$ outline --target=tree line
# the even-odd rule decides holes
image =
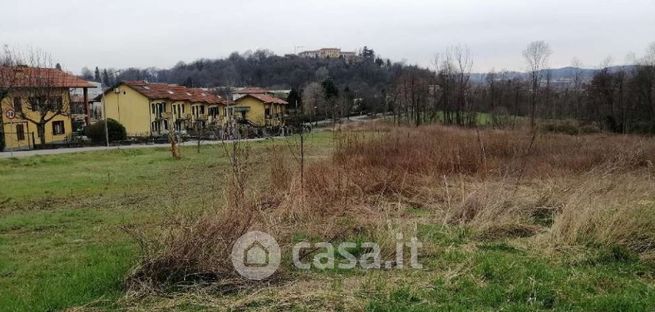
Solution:
[[[609,131],[655,133],[655,43],[650,47],[644,56],[628,66],[611,66],[605,64],[593,72],[581,68],[580,61],[573,61],[564,78],[548,67],[548,61],[553,52],[547,42],[536,41],[529,44],[517,57],[523,56],[527,71],[521,74],[507,71],[492,71],[483,75],[471,73],[474,61],[468,48],[461,46],[451,47],[436,56],[431,69],[382,59],[371,49],[365,48],[357,62],[350,63],[340,59],[319,59],[303,58],[293,55],[279,56],[267,50],[233,54],[223,59],[201,59],[187,64],[181,62],[169,69],[140,68],[83,70],[83,77],[110,85],[120,80],[144,80],[179,84],[191,87],[246,86],[293,89],[287,101],[309,118],[340,118],[359,113],[385,113],[392,116],[395,121],[417,125],[434,122],[465,126],[477,125],[480,112],[491,117],[493,126],[511,125],[519,118],[528,119],[533,129],[538,120],[557,119],[574,119]]]
[[[574,60],[567,79],[553,79],[555,71],[548,68],[548,60],[552,52],[547,42],[537,41],[529,44],[522,53],[528,70],[524,75],[505,71],[487,73],[478,81],[473,81],[471,72],[472,60],[466,47],[453,47],[442,53],[435,60],[435,69],[428,72],[412,66],[405,66],[393,77],[390,90],[386,97],[385,112],[392,114],[397,121],[418,125],[435,121],[462,126],[474,126],[478,124],[479,113],[487,113],[494,126],[506,126],[512,124],[522,117],[529,120],[533,129],[538,120],[559,120],[570,119],[608,131],[620,133],[655,133],[655,43],[650,46],[643,57],[635,60],[634,64],[613,67],[606,63],[589,78],[586,70],[581,69],[579,61]]]

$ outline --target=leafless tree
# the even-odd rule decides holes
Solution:
[[[25,57],[17,51],[10,50],[6,45],[1,59],[0,76],[0,96],[4,97],[11,92],[18,92],[25,97],[28,110],[24,109],[25,101],[14,105],[15,112],[18,117],[35,125],[42,146],[46,143],[45,132],[46,125],[56,117],[70,114],[70,101],[63,97],[67,89],[66,84],[66,79],[59,69],[55,69],[51,56],[40,50],[30,50]],[[15,97],[15,101],[21,101],[24,97]]]
[[[4,45],[0,55],[0,73],[0,100],[1,102],[9,92],[13,84],[14,73],[8,69],[16,65],[15,64],[12,53],[7,45]]]
[[[580,118],[580,114],[582,107],[584,99],[584,94],[583,90],[584,80],[582,69],[583,65],[581,61],[577,58],[573,58],[571,65],[574,69],[574,74],[571,87],[572,89],[571,93],[573,94],[573,114],[574,118]]]
[[[449,48],[443,53],[439,55],[435,58],[436,78],[436,84],[439,88],[439,92],[434,94],[435,102],[441,109],[444,122],[448,124],[469,125],[475,121],[475,115],[470,106],[471,85],[470,80],[470,73],[473,63],[469,49],[465,46],[455,46]]]
[[[485,77],[487,93],[488,105],[488,110],[491,116],[492,124],[493,127],[501,126],[502,124],[500,116],[498,116],[504,112],[498,108],[502,107],[503,91],[502,85],[504,81],[502,74],[496,73],[495,69],[492,69]]]
[[[434,97],[435,105],[439,107],[443,116],[443,122],[447,124],[454,124],[454,119],[453,117],[456,110],[453,105],[454,101],[453,100],[456,83],[455,74],[455,69],[452,54],[447,51],[442,54],[437,54],[434,61],[436,73],[436,84],[439,88],[439,92],[434,92]]]
[[[643,64],[647,66],[655,66],[655,42],[652,42],[647,49],[646,54],[644,57]]]
[[[427,116],[428,112],[428,105],[430,84],[434,79],[430,76],[426,75],[426,72],[415,66],[409,66],[401,71],[394,79],[392,91],[391,93],[396,107],[393,111],[400,112],[399,115],[404,117],[407,121],[417,126],[423,123]]]
[[[476,112],[472,112],[469,106],[468,96],[470,89],[470,74],[473,64],[469,48],[464,46],[454,46],[452,51],[456,64],[458,88],[457,101],[460,114],[458,124],[463,125],[465,124],[474,125],[475,123]]]
[[[312,82],[306,86],[304,90],[302,95],[303,99],[302,103],[305,114],[309,114],[314,119],[319,111],[324,108],[327,104],[325,100],[325,94],[323,88],[321,84],[316,82]]]
[[[544,41],[534,41],[529,44],[523,52],[523,55],[528,65],[529,75],[531,84],[530,119],[531,126],[534,130],[535,124],[535,116],[538,98],[538,94],[541,81],[543,77],[543,71],[548,65],[548,60],[552,52],[550,46]]]

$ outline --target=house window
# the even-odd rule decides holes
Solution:
[[[155,108],[155,104],[153,103],[151,103],[151,114],[155,114],[156,113]]]
[[[219,116],[219,108],[217,107],[210,107],[208,110],[208,115],[209,115],[213,118],[217,118],[215,117]]]
[[[29,97],[28,100],[30,104],[30,109],[33,111],[38,111],[40,105],[39,105],[41,101],[40,102],[40,98],[34,97]]]
[[[205,114],[205,108],[203,104],[201,107],[200,105],[200,114]]]
[[[16,127],[17,140],[20,141],[21,141],[25,140],[24,125],[22,124],[17,124]]]
[[[162,128],[161,130],[162,122],[160,120],[152,122],[152,131],[155,132],[161,132]]]
[[[13,110],[16,112],[21,112],[22,110],[22,99],[19,97],[15,97],[13,100]]]
[[[65,133],[64,121],[55,121],[52,123],[53,131],[53,135],[61,135]]]

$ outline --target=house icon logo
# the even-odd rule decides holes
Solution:
[[[235,243],[232,249],[231,259],[235,270],[243,277],[253,280],[263,280],[273,275],[277,270],[281,261],[281,253],[280,248],[275,239],[267,233],[256,231],[251,231],[241,236]]]
[[[269,262],[269,252],[259,241],[255,241],[246,251],[244,255],[244,262],[246,266],[257,266],[262,267],[266,266]]]

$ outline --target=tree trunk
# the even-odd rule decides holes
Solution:
[[[531,129],[535,130],[535,124],[536,126],[535,119],[536,110],[537,94],[537,83],[533,81],[533,87],[531,97],[530,119],[530,123]]]
[[[37,129],[37,133],[39,137],[40,145],[44,145],[46,144],[45,131],[45,123],[41,123],[36,125]]]

